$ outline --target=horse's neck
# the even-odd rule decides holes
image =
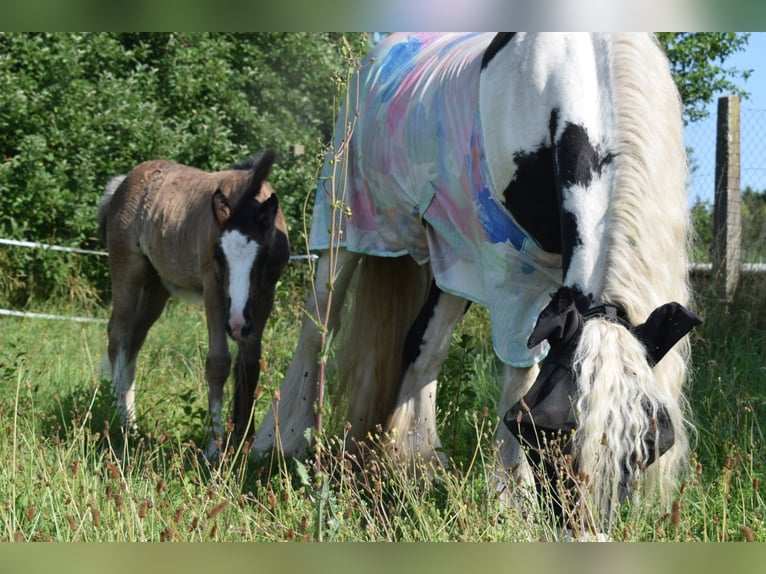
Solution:
[[[552,149],[553,164],[545,167],[555,172],[556,189],[544,190],[559,197],[563,225],[562,246],[565,284],[579,287],[588,297],[597,298],[603,287],[603,271],[606,255],[604,238],[613,166],[603,161],[614,142],[614,120],[609,114],[612,109],[611,74],[607,44],[603,38],[580,34],[521,34],[499,52],[482,72],[480,83],[480,112],[488,169],[494,192],[502,203],[502,192],[514,178],[518,167],[514,159],[546,147]],[[590,162],[591,178],[581,168]],[[544,191],[529,189],[530,195]]]

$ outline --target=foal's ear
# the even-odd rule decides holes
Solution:
[[[265,227],[269,227],[273,225],[279,208],[278,200],[276,194],[272,194],[267,199],[261,202],[257,210],[257,214],[256,216],[259,224]]]
[[[261,153],[258,163],[252,169],[250,179],[248,192],[244,195],[255,198],[260,192],[262,185],[266,180],[276,159],[276,152],[270,148]]]
[[[633,331],[637,338],[643,343],[646,348],[651,366],[658,363],[673,346],[696,326],[702,323],[702,319],[679,303],[672,302],[660,306],[651,313],[646,322],[635,327]]]
[[[228,221],[231,216],[231,207],[228,201],[220,189],[217,189],[213,195],[212,200],[212,207],[214,218],[221,227]]]

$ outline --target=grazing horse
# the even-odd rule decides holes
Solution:
[[[496,433],[500,464],[521,479],[535,480],[523,452],[544,452],[544,442],[558,435],[597,506],[608,513],[633,490],[644,468],[665,495],[676,484],[689,450],[683,390],[689,352],[687,332],[700,320],[683,306],[688,303],[686,163],[680,101],[665,56],[653,37],[642,34],[394,34],[384,39],[362,63],[337,124],[335,143],[318,186],[309,247],[320,252],[315,296],[310,296],[297,350],[279,395],[256,435],[255,451],[263,451],[277,444],[290,454],[306,448],[304,430],[313,426],[320,336],[315,320],[324,317],[330,296],[329,329],[339,330],[340,305],[353,273],[359,274],[352,310],[340,337],[352,352],[338,351],[338,372],[347,379],[348,416],[353,437],[360,438],[378,425],[390,433],[397,454],[437,459],[440,444],[435,423],[436,378],[448,352],[451,334],[470,301],[489,307],[495,352],[506,366],[498,408],[505,422]]]
[[[260,371],[262,333],[274,301],[276,284],[290,256],[285,220],[272,187],[266,181],[276,155],[271,149],[231,170],[212,173],[164,160],[147,161],[110,182],[98,211],[99,231],[108,248],[114,305],[108,326],[108,357],[122,424],[127,427],[135,426],[134,389],[137,356],[151,326],[159,318],[170,295],[187,296],[204,302],[208,333],[208,350],[204,369],[209,391],[207,456],[213,456],[223,435],[222,407],[223,389],[232,365],[226,333],[237,342],[238,350],[235,367],[235,390],[232,418],[238,437],[245,438],[251,426],[253,399]]]

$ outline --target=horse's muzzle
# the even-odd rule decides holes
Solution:
[[[252,322],[246,318],[241,316],[239,317],[230,317],[226,325],[226,330],[229,336],[236,341],[241,341],[247,338],[252,333]]]

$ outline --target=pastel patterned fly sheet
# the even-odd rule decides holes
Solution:
[[[493,34],[473,34],[450,37],[425,34],[409,34],[404,41],[382,41],[363,63],[359,77],[360,107],[364,120],[354,124],[354,136],[348,154],[347,202],[353,215],[346,221],[342,244],[351,251],[387,257],[408,254],[421,264],[429,262],[439,288],[489,308],[491,313],[495,351],[504,362],[523,367],[539,362],[548,348],[545,342],[529,350],[526,343],[540,310],[561,283],[561,256],[544,252],[498,203],[498,195],[487,171],[478,105],[481,60]],[[311,229],[310,246],[314,251],[328,249],[330,242],[331,197],[324,185],[332,166],[327,165],[320,182]]]

